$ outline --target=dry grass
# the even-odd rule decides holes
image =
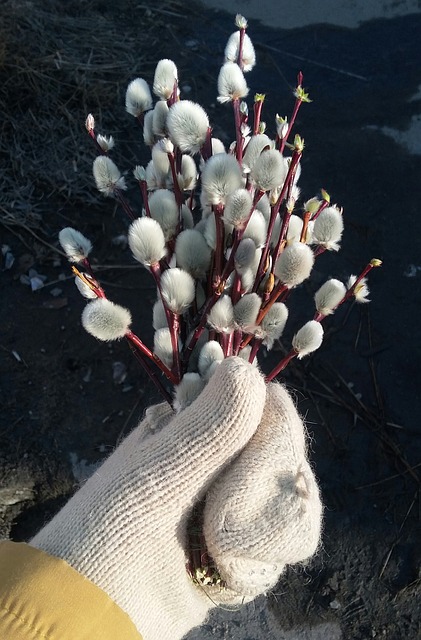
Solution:
[[[46,230],[41,219],[53,206],[69,203],[75,207],[83,207],[98,200],[92,188],[91,165],[93,153],[84,129],[84,121],[88,112],[94,113],[100,131],[113,134],[118,141],[124,140],[124,131],[132,125],[123,107],[125,89],[129,80],[140,75],[150,80],[160,51],[160,26],[167,20],[183,19],[180,2],[172,0],[157,0],[151,9],[133,0],[111,3],[98,0],[39,0],[34,2],[4,0],[0,5],[0,152],[1,180],[0,185],[1,221],[9,225],[16,224]]]

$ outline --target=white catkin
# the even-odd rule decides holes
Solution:
[[[170,109],[167,120],[167,125],[170,137],[173,143],[184,153],[189,153],[194,154],[199,152],[206,140],[209,126],[209,122],[207,114],[201,106],[193,102],[186,100],[182,100],[172,105]]]
[[[92,249],[92,244],[81,232],[70,227],[65,227],[59,233],[59,241],[61,246],[66,254],[67,257],[70,262],[80,262],[87,258]]]
[[[199,395],[205,385],[205,382],[198,373],[186,373],[180,383],[175,389],[175,393],[174,408],[177,413],[189,406]]]
[[[148,111],[144,117],[143,132],[143,136],[144,142],[146,146],[153,146],[155,142],[155,137],[153,131],[153,117],[154,119],[153,111]]]
[[[255,208],[262,212],[267,222],[269,222],[269,220],[271,212],[271,208],[269,199],[266,193],[259,200]]]
[[[367,278],[363,278],[358,284],[354,290],[353,294],[357,303],[367,303],[371,300],[368,299],[369,292],[370,294],[369,289],[367,285]],[[351,275],[347,282],[347,288],[350,289],[356,281],[357,276]]]
[[[222,103],[240,99],[246,97],[249,91],[244,75],[239,66],[234,62],[226,62],[221,69],[218,78],[218,96],[217,100]]]
[[[96,338],[102,341],[113,341],[122,338],[127,332],[131,323],[131,314],[127,309],[104,298],[100,298],[96,300],[88,303],[83,311],[81,321],[85,330]]]
[[[221,346],[217,341],[211,340],[204,345],[201,350],[199,355],[198,366],[199,372],[203,377],[207,377],[206,375],[211,366],[216,362],[219,363],[224,359],[224,354]]]
[[[241,273],[241,288],[243,292],[249,292],[252,288],[254,284],[255,278],[255,274],[252,269],[248,268],[249,269],[244,269]]]
[[[237,326],[246,332],[254,330],[257,317],[262,303],[260,296],[256,293],[247,293],[234,305],[234,318]]]
[[[346,293],[346,287],[342,282],[336,279],[330,279],[322,285],[315,294],[315,305],[318,312],[324,316],[332,314],[339,303],[342,300]]]
[[[149,206],[151,214],[151,218],[157,221],[160,225],[163,231],[164,235],[166,241],[170,240],[174,235],[176,231],[179,217],[179,212],[175,197],[173,192],[166,189],[159,189],[149,196]]]
[[[164,303],[169,310],[176,314],[181,314],[191,305],[195,297],[195,284],[194,280],[188,272],[176,267],[164,271],[161,276],[161,292]]]
[[[191,211],[187,205],[183,204],[181,208],[181,213],[182,225],[185,230],[192,229],[193,229],[194,225],[194,221],[192,212]]]
[[[154,338],[154,352],[166,366],[170,368],[173,362],[173,352],[172,347],[171,336],[170,332],[168,328],[162,328],[155,331]]]
[[[223,295],[213,306],[207,318],[208,324],[219,333],[230,333],[235,329],[235,325],[233,307],[231,299],[229,296]]]
[[[126,100],[125,98],[126,111],[136,118],[146,111],[152,109],[153,103],[151,93],[147,82],[141,78],[135,78],[128,86],[126,92]]]
[[[165,137],[167,134],[167,120],[169,112],[169,108],[166,101],[162,100],[157,102],[153,111],[152,124],[152,130],[154,135],[158,137]]]
[[[211,259],[211,250],[202,234],[195,229],[188,229],[181,232],[177,237],[175,246],[175,250],[177,265],[189,273],[196,279],[203,279],[210,267]]]
[[[311,271],[314,263],[314,256],[312,250],[306,245],[302,243],[293,243],[285,248],[276,262],[274,272],[281,282],[291,288],[300,284],[309,277]]]
[[[291,215],[288,227],[287,234],[286,238],[288,243],[299,242],[303,226],[303,219],[298,216],[294,214]]]
[[[265,219],[263,215],[260,211],[256,209],[251,216],[245,229],[243,238],[251,238],[254,242],[257,248],[262,247],[265,243],[267,232],[267,224]]]
[[[242,63],[244,72],[250,71],[254,66],[256,62],[256,57],[254,47],[249,36],[245,33],[244,35],[242,53]],[[239,52],[240,32],[238,31],[232,33],[228,40],[225,50],[225,60],[228,62],[237,62]]]
[[[184,191],[189,190],[189,191],[194,189],[196,185],[197,179],[197,169],[196,164],[194,160],[191,156],[187,155],[183,155],[181,163],[181,174],[178,175],[178,181],[180,189]]]
[[[241,170],[237,161],[232,155],[222,153],[211,157],[204,165],[202,173],[202,190],[208,203],[215,205],[220,204],[225,204],[227,197],[242,186],[242,179]]]
[[[239,351],[238,356],[244,360],[248,361],[250,356],[251,351],[251,347],[248,345]],[[257,367],[258,363],[257,358],[255,358],[253,362],[253,366]]]
[[[251,238],[245,238],[239,243],[234,259],[234,265],[237,272],[240,273],[245,269],[250,268],[254,260],[256,252],[256,246],[254,242]]]
[[[151,152],[153,164],[154,172],[157,184],[165,184],[170,174],[170,167],[169,160],[167,154],[163,152],[159,142],[152,147],[152,152]]]
[[[260,190],[265,191],[269,191],[281,187],[285,181],[286,175],[286,168],[281,154],[276,149],[270,149],[272,150],[265,151],[260,155],[251,172],[252,179]]]
[[[75,282],[76,286],[83,297],[87,299],[96,299],[97,297],[96,293],[82,280],[78,277],[76,276],[75,278]]]
[[[288,317],[288,309],[285,304],[280,302],[278,303],[274,303],[269,311],[263,319],[261,323],[262,338],[264,335],[263,343],[269,350],[273,347],[274,341],[280,338],[284,330]]]
[[[235,191],[227,197],[224,213],[224,219],[238,229],[243,227],[250,214],[252,207],[252,197],[249,191],[242,188]]]
[[[165,186],[165,182],[163,185],[159,180],[155,172],[155,169],[153,160],[150,160],[146,168],[145,174],[147,185],[148,190],[151,191],[158,188],[162,188]]]
[[[162,300],[160,299],[155,302],[153,309],[153,322],[152,322],[154,330],[156,331],[163,328],[168,328],[167,318]]]
[[[93,167],[93,173],[97,189],[106,196],[112,196],[116,189],[122,190],[126,189],[125,181],[115,163],[108,156],[99,156],[94,160]]]
[[[174,86],[178,79],[178,73],[176,65],[172,60],[167,59],[163,59],[158,62],[155,72],[153,86],[153,92],[162,100],[168,100],[171,96],[174,90]]]
[[[339,247],[339,242],[342,236],[344,226],[341,212],[336,207],[332,206],[323,210],[314,222],[313,231],[313,242],[321,245],[328,250],[338,251]]]
[[[150,266],[158,263],[166,254],[165,241],[164,234],[160,225],[157,221],[147,217],[143,217],[135,220],[129,227],[128,239],[129,245],[135,259],[145,266]]]
[[[323,339],[323,326],[318,322],[311,320],[304,325],[294,336],[292,341],[292,345],[297,354],[298,359],[300,359],[316,350],[321,346]]]
[[[263,150],[267,148],[267,150],[274,148],[274,144],[272,140],[265,134],[258,134],[251,137],[245,149],[243,161],[243,167],[245,172],[248,173],[253,169]]]
[[[108,152],[114,148],[115,144],[113,136],[106,136],[99,134],[98,134],[96,138],[96,140],[98,144],[104,152]]]

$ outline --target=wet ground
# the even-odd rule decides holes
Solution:
[[[301,411],[307,415],[314,463],[326,506],[323,549],[309,567],[290,570],[270,596],[238,613],[216,612],[208,629],[190,637],[254,639],[344,638],[353,640],[417,638],[420,630],[419,470],[420,460],[420,350],[421,219],[419,213],[421,155],[416,131],[421,109],[420,47],[421,13],[370,22],[353,29],[321,24],[293,30],[271,29],[251,20],[249,31],[257,50],[258,66],[248,77],[251,93],[266,92],[265,119],[272,130],[274,113],[290,114],[296,74],[300,69],[313,102],[301,109],[296,129],[306,141],[301,184],[304,200],[324,187],[344,209],[346,229],[340,253],[321,256],[311,283],[300,294],[293,321],[308,317],[306,296],[330,275],[342,279],[358,271],[374,256],[385,262],[370,278],[371,304],[341,310],[329,322],[325,345],[314,357],[287,370],[285,380],[295,392]],[[8,64],[6,31],[6,55],[2,55],[0,71],[8,76],[9,99],[2,102],[3,140],[1,148],[5,179],[0,232],[1,244],[8,246],[2,262],[0,324],[1,417],[0,436],[0,532],[16,540],[28,539],[60,506],[157,397],[124,345],[103,346],[85,334],[79,320],[83,304],[73,284],[65,261],[57,251],[57,233],[62,226],[76,226],[93,240],[101,275],[114,300],[130,306],[139,332],[150,343],[150,308],[155,291],[145,272],[133,266],[128,252],[111,241],[128,228],[122,214],[111,201],[98,198],[89,176],[94,151],[83,131],[83,116],[90,104],[77,106],[77,97],[69,89],[68,117],[63,117],[63,99],[55,79],[58,43],[51,34],[51,77],[46,72],[46,56],[31,59],[28,42],[17,69]],[[154,8],[126,1],[116,12],[108,2],[70,3],[65,11],[58,2],[37,3],[11,3],[17,27],[31,23],[35,40],[37,23],[58,32],[66,17],[62,56],[81,19],[88,50],[96,51],[95,23],[122,33],[122,41],[110,46],[103,74],[120,100],[92,106],[103,133],[111,133],[123,144],[115,157],[121,168],[145,161],[136,130],[123,109],[125,78],[113,78],[111,69],[121,60],[124,35],[131,47],[138,45],[140,61],[134,74],[152,78],[151,58],[170,57],[179,65],[182,93],[206,107],[217,136],[232,140],[230,109],[216,103],[216,82],[226,39],[233,29],[232,15],[190,7],[187,17],[183,3],[158,3]],[[59,153],[63,177],[58,174],[49,182],[41,167],[30,172],[31,191],[20,187],[28,181],[24,167],[11,178],[10,165],[17,166],[19,153],[37,155],[41,146],[14,148],[6,125],[17,117],[13,99],[14,75],[25,69],[25,58],[39,73],[37,79],[51,106],[57,103],[60,116],[56,126],[65,137],[73,127],[67,152]],[[31,108],[36,122],[41,116],[39,84],[22,109],[22,119]],[[31,268],[46,279],[43,287],[33,293],[26,281]],[[72,176],[75,161],[88,186],[80,188]],[[80,60],[78,83],[89,73]],[[149,50],[142,69],[142,42]],[[95,82],[101,83],[101,68],[95,70]]]

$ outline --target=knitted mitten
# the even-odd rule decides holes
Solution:
[[[254,596],[273,584],[286,562],[306,558],[316,546],[320,525],[320,507],[317,489],[304,457],[304,439],[302,425],[289,398],[278,407],[276,393],[272,391],[262,419],[266,396],[266,388],[258,370],[236,357],[222,362],[196,402],[177,415],[163,405],[149,409],[145,419],[125,440],[56,516],[30,543],[35,546],[63,559],[107,593],[131,618],[145,640],[179,640],[192,628],[203,622],[209,610],[217,600],[239,602],[245,595]],[[219,592],[216,587],[211,600],[202,588],[195,585],[187,573],[186,526],[193,507],[208,493],[205,534],[208,546],[219,564],[228,588]],[[280,442],[290,452],[297,452],[293,463],[287,453],[274,461],[273,452],[278,446],[271,442],[269,432],[278,420],[284,435]],[[271,498],[254,490],[252,475],[262,487],[262,465],[268,467],[267,476]],[[298,538],[295,543],[284,543],[285,536],[279,529],[295,527]],[[250,468],[250,477],[245,469],[248,446],[252,458],[257,455],[259,464]],[[280,477],[290,478],[290,491],[275,491]],[[237,481],[251,488],[250,501],[241,490],[234,499]],[[295,554],[290,550],[307,544],[303,553]],[[248,503],[261,500],[261,512],[256,502],[252,514]],[[312,505],[315,521],[311,521],[306,502]],[[286,554],[279,554],[277,543],[285,545]],[[253,515],[253,527],[249,531],[246,520]],[[284,508],[278,503],[285,495],[288,503]],[[264,434],[259,445],[259,422]],[[291,420],[284,415],[285,410],[292,412]],[[277,513],[270,514],[271,502]],[[298,433],[287,425],[296,425]],[[262,572],[271,576],[262,580]],[[285,473],[278,468],[285,464]],[[276,514],[283,519],[280,524]]]

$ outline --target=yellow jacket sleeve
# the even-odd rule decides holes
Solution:
[[[49,555],[26,544],[0,541],[0,640],[143,640],[127,614],[112,601],[107,594],[80,574],[61,559]]]

